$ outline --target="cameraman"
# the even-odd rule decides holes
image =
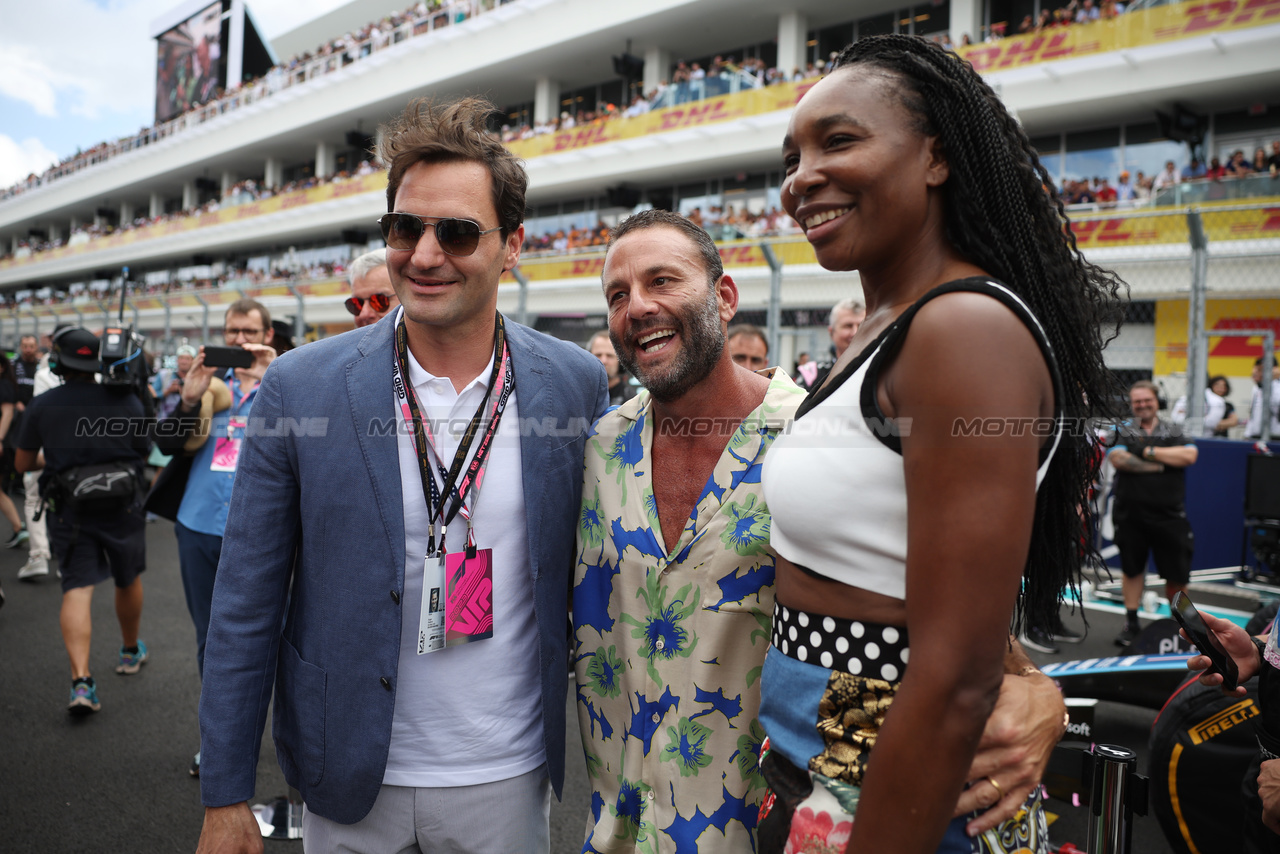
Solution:
[[[274,337],[269,311],[258,302],[244,298],[228,306],[224,320],[224,339],[227,347],[239,347],[252,353],[255,359],[247,369],[206,366],[208,354],[202,346],[186,374],[179,404],[170,417],[157,425],[156,444],[163,453],[175,455],[148,496],[147,509],[175,522],[182,579],[188,609],[196,629],[198,671],[202,672],[213,590],[238,457],[259,382],[276,353],[271,345]],[[194,777],[199,775],[199,752],[189,768]]]
[[[132,388],[99,385],[94,376],[99,370],[99,338],[81,327],[65,327],[54,335],[51,366],[66,382],[33,399],[28,406],[17,444],[15,465],[19,472],[42,470],[38,489],[48,503],[50,543],[61,567],[63,596],[59,620],[72,671],[70,713],[88,714],[101,708],[89,665],[92,595],[95,584],[113,576],[116,587],[115,603],[122,639],[116,673],[135,674],[147,658],[147,648],[137,636],[144,597],[140,575],[145,569],[145,524],[138,487],[149,442],[149,426],[142,404]]]

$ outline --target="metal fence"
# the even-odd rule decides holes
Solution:
[[[1127,320],[1104,354],[1123,381],[1154,378],[1170,404],[1188,393],[1191,401],[1203,400],[1202,384],[1208,376],[1225,375],[1231,386],[1230,400],[1244,422],[1250,407],[1253,365],[1267,341],[1280,337],[1280,202],[1198,207],[1074,212],[1070,222],[1080,250],[1089,261],[1116,272],[1128,285]],[[791,371],[802,352],[821,360],[831,346],[826,324],[831,307],[842,299],[862,296],[857,274],[823,271],[802,235],[794,234],[719,243],[726,270],[737,282],[741,296],[737,320],[765,328],[773,361]],[[290,319],[296,331],[318,338],[350,328],[350,318],[341,305],[347,294],[345,280],[330,279],[254,288],[186,290],[160,295],[130,295],[124,318],[149,336],[152,352],[170,355],[182,340],[203,341],[215,334],[226,304],[244,295],[260,300],[276,315]],[[600,287],[604,253],[599,251],[525,259],[499,290],[500,309],[553,335],[583,343],[605,324],[605,306]],[[15,348],[19,335],[48,333],[59,322],[95,328],[115,320],[119,296],[102,295],[101,300],[86,296],[53,305],[29,305],[0,313],[0,343]]]

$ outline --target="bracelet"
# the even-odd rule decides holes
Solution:
[[[1022,677],[1025,677],[1037,674],[1044,675],[1042,671],[1036,665],[1026,665],[1019,670],[1015,675]]]

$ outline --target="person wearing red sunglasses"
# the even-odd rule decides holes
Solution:
[[[386,249],[379,249],[361,255],[353,261],[349,270],[349,281],[353,295],[345,301],[344,305],[355,318],[354,324],[358,328],[374,324],[400,303],[392,286],[386,263]]]

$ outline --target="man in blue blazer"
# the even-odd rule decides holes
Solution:
[[[587,352],[502,319],[496,310],[498,279],[519,261],[526,178],[520,163],[483,129],[491,104],[470,99],[447,105],[414,103],[386,133],[381,157],[389,166],[388,212],[381,220],[392,282],[402,306],[374,326],[305,346],[276,360],[263,379],[241,453],[214,596],[201,702],[202,796],[207,812],[198,851],[261,851],[261,836],[246,802],[253,796],[256,764],[268,703],[274,698],[274,743],[286,778],[304,796],[306,851],[547,852],[550,790],[559,794],[563,780],[569,591],[586,430],[608,404],[606,374]]]

